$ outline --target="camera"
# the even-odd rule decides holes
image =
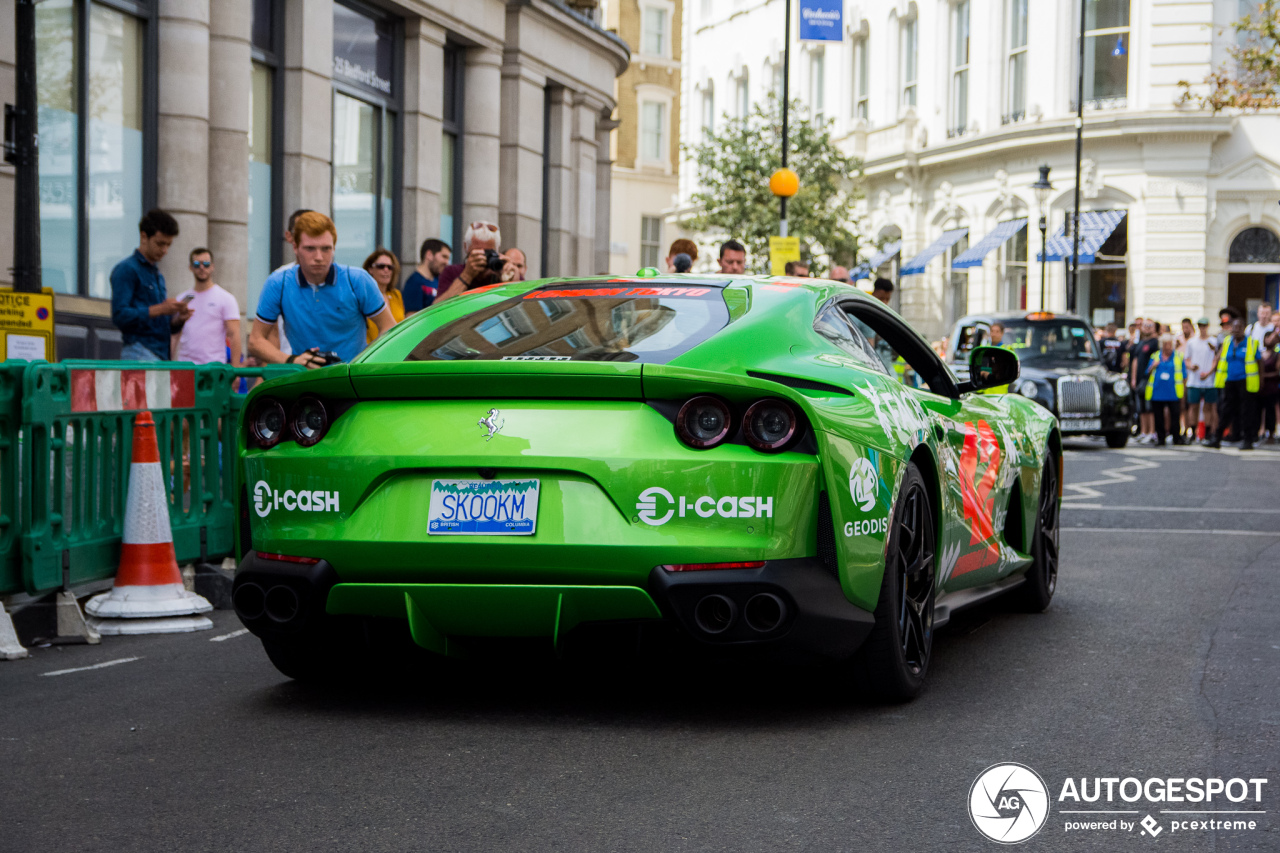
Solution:
[[[484,249],[486,267],[489,271],[500,274],[505,267],[506,263],[505,259],[495,250],[491,249]]]

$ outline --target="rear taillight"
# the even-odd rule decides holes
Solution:
[[[707,570],[750,569],[757,569],[765,566],[765,561],[740,561],[738,562],[707,563],[675,564],[662,565],[663,569],[669,572],[702,571]]]
[[[286,415],[282,406],[275,398],[265,397],[255,402],[249,421],[249,428],[252,439],[260,448],[271,448],[278,444],[284,436],[286,428]]]
[[[696,449],[708,449],[719,445],[729,436],[731,425],[731,414],[728,404],[716,397],[706,395],[690,399],[681,408],[676,418],[677,433],[683,442]]]
[[[330,424],[327,411],[319,399],[312,397],[303,397],[294,404],[290,413],[290,429],[295,440],[300,446],[307,447],[314,445],[324,437]]]
[[[301,557],[281,554],[269,552],[255,551],[256,556],[261,559],[301,564],[313,565],[319,563],[319,558]]]
[[[772,397],[754,402],[745,412],[743,422],[744,438],[751,447],[764,452],[777,452],[785,449],[795,435],[797,428],[797,419],[794,409],[784,401]]]

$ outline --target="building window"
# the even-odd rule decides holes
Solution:
[[[812,114],[815,122],[820,123],[823,119],[825,99],[825,53],[820,50],[810,53],[809,70],[809,89]]]
[[[1009,13],[1006,105],[1002,120],[1002,124],[1020,121],[1025,117],[1026,101],[1028,29],[1028,8],[1029,0],[1009,0]]]
[[[655,6],[644,6],[642,17],[641,52],[646,55],[662,57],[668,56],[668,10],[664,8]]]
[[[396,112],[394,99],[399,94],[393,82],[395,39],[394,25],[335,3],[334,8],[333,76],[332,211],[339,236],[335,258],[338,262],[358,266],[368,254],[381,245],[394,249]]]
[[[777,99],[781,102],[783,95],[783,87],[784,83],[782,62],[780,60],[770,65],[771,73],[771,90]]]
[[[249,136],[248,227],[246,304],[249,311],[254,310],[263,284],[279,261],[281,216],[279,198],[278,141],[274,118],[277,98],[281,31],[277,26],[277,0],[253,0],[251,8],[251,62],[249,97]]]
[[[745,118],[749,116],[751,103],[750,101],[749,78],[745,69],[742,74],[736,81],[736,87],[735,98],[737,106],[737,113],[740,118]]]
[[[1024,226],[999,247],[999,263],[1000,277],[999,310],[1018,310],[1026,308],[1028,229]]]
[[[916,18],[909,18],[901,24],[901,57],[902,107],[914,107],[917,103],[917,58],[918,36],[918,22]]]
[[[642,216],[640,264],[642,268],[657,268],[661,257],[662,233],[662,218],[652,216]]]
[[[948,329],[952,326],[968,312],[968,298],[969,280],[968,269],[955,269],[952,265],[955,260],[969,248],[969,240],[967,234],[962,237],[947,250],[947,269],[948,273],[947,288],[944,295]]]
[[[442,170],[439,238],[451,245],[455,253],[460,253],[463,228],[460,185],[462,170],[462,148],[460,141],[462,126],[462,99],[463,69],[461,50],[453,45],[446,45],[444,52],[443,75],[443,125],[441,166]]]
[[[1130,27],[1130,0],[1082,0],[1086,2],[1085,35],[1084,94],[1086,106],[1097,109],[1123,107],[1127,102],[1128,62]]]
[[[711,84],[707,84],[701,95],[702,116],[701,120],[702,132],[704,141],[709,138],[715,127],[715,108],[714,89]]]
[[[969,0],[961,0],[953,6],[952,19],[952,28],[953,32],[951,124],[948,130],[948,138],[965,134],[969,125],[968,106],[968,76],[970,56],[970,13]]]
[[[858,119],[867,120],[869,116],[869,38],[865,36],[854,42],[854,90],[855,94],[854,107],[854,117]]]
[[[154,64],[146,49],[146,20],[97,3],[71,0],[47,0],[36,6],[38,128],[41,144],[39,171],[42,277],[44,284],[59,292],[106,298],[110,296],[109,272],[137,243],[137,223],[154,193],[154,165],[147,156],[150,129],[144,134],[144,113],[154,109],[154,97],[144,84],[144,68]]]
[[[654,101],[643,101],[641,111],[640,144],[641,159],[650,163],[666,163],[664,142],[666,134],[666,104]]]

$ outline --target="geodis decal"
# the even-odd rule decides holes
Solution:
[[[878,455],[872,450],[869,457],[859,457],[850,465],[849,482],[850,495],[856,509],[864,513],[876,511],[880,486],[880,477],[874,460]],[[883,533],[888,530],[888,517],[887,512],[876,517],[846,521],[843,527],[844,536],[850,537]]]

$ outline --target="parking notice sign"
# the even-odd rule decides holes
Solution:
[[[9,288],[0,288],[0,353],[6,359],[44,360],[55,361],[54,314],[54,298],[52,289],[45,288],[39,293],[17,292]]]

